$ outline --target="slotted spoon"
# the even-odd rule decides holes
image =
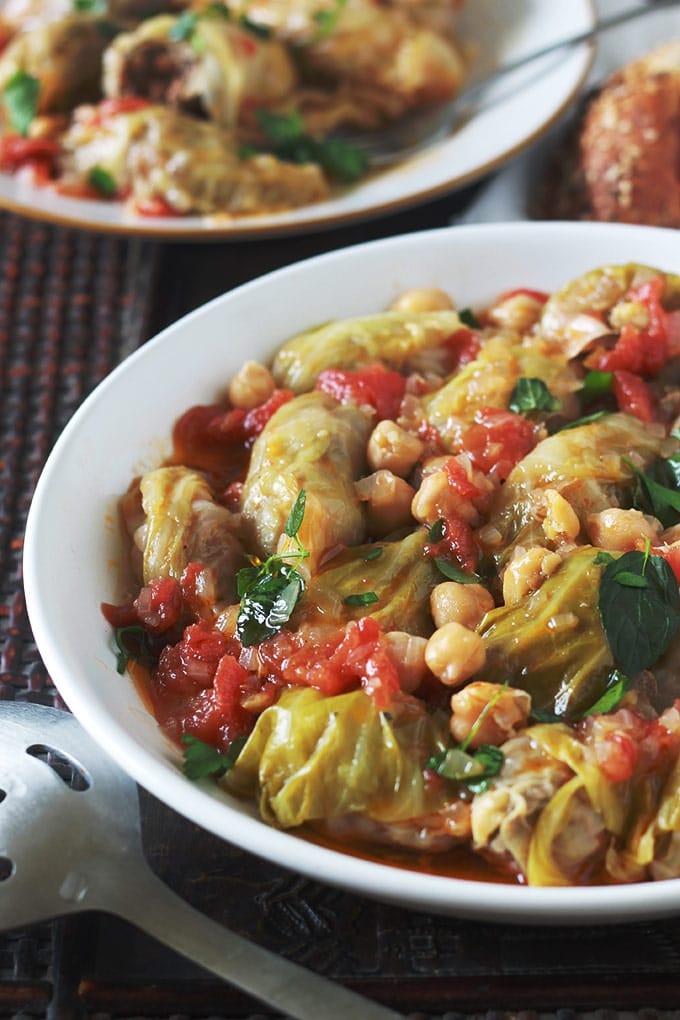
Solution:
[[[372,167],[385,166],[412,156],[448,135],[459,120],[465,107],[471,107],[490,87],[503,78],[536,61],[560,50],[593,40],[604,31],[662,8],[677,6],[680,0],[657,0],[646,5],[630,8],[597,21],[591,28],[553,42],[501,66],[485,77],[463,89],[450,101],[427,110],[417,110],[382,128],[369,132],[340,132],[340,137],[364,150]]]
[[[135,783],[94,743],[74,717],[62,711],[28,703],[4,702],[0,704],[0,930],[9,930],[70,913],[95,910],[114,914],[134,924],[163,943],[251,995],[297,1020],[345,1020],[352,1016],[367,1020],[404,1020],[400,1015],[278,956],[213,922],[186,903],[158,878],[147,863],[143,853],[138,796]]]

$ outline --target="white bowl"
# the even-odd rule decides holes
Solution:
[[[137,351],[103,381],[75,414],[55,446],[37,486],[28,521],[25,551],[25,586],[29,613],[38,647],[63,698],[87,730],[126,771],[162,801],[211,832],[247,850],[316,879],[374,897],[440,913],[508,921],[544,923],[597,922],[667,915],[680,909],[680,880],[612,887],[536,888],[483,883],[421,874],[371,862],[323,848],[264,824],[252,808],[206,782],[192,783],[180,772],[178,751],[162,734],[127,676],[117,675],[109,628],[100,612],[100,602],[116,599],[118,543],[116,501],[136,472],[156,465],[168,453],[172,422],[191,404],[212,402],[245,358],[266,357],[291,334],[328,319],[380,311],[406,287],[433,286],[447,289],[462,306],[481,306],[506,290],[524,286],[548,291],[601,264],[637,261],[680,273],[680,233],[606,224],[510,224],[452,228],[407,235],[345,249],[282,269],[219,297],[175,324]]]

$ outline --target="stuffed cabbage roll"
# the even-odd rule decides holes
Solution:
[[[213,571],[217,598],[233,601],[236,593],[235,574],[244,561],[243,549],[236,535],[236,519],[230,511],[216,502],[205,479],[197,473],[180,466],[159,468],[143,476],[139,484],[145,520],[135,537],[143,552],[143,579],[146,584],[154,578],[170,576],[179,579],[188,562],[199,562]]]
[[[104,60],[103,87],[107,97],[142,96],[155,103],[173,106],[181,111],[206,118],[225,128],[234,128],[244,110],[252,114],[253,108],[272,106],[289,95],[296,84],[296,73],[290,57],[282,44],[274,40],[262,39],[239,23],[218,15],[205,15],[197,18],[194,26],[185,33],[178,32],[182,22],[169,15],[146,20],[134,31],[119,35],[108,48]]]
[[[329,187],[320,168],[316,164],[294,165],[264,154],[241,160],[234,137],[212,124],[199,121],[162,106],[148,105],[131,112],[110,113],[107,109],[82,107],[62,140],[65,179],[76,182],[87,183],[93,170],[103,171],[111,178],[119,195],[128,195],[138,208],[160,206],[172,214],[254,214],[307,204],[327,197]]]
[[[433,628],[429,607],[429,595],[434,586],[441,581],[441,576],[432,559],[425,557],[423,551],[427,538],[427,529],[420,529],[398,541],[383,542],[347,549],[331,559],[309,582],[296,613],[296,621],[301,628],[323,623],[342,625],[350,620],[369,615],[376,619],[383,632],[399,630],[418,635],[428,636]],[[345,601],[348,597],[359,596],[367,591],[378,597],[374,604],[353,606]]]
[[[431,28],[426,18],[413,17],[406,5],[375,4],[362,0],[350,0],[345,4],[321,2],[277,0],[273,3],[245,0],[238,9],[254,22],[267,28],[294,49],[302,80],[297,103],[311,132],[325,132],[342,123],[351,122],[367,128],[398,115],[415,106],[448,99],[460,89],[466,70],[462,53],[451,32],[442,32],[442,18]]]
[[[593,339],[621,328],[620,316],[630,315],[631,309],[622,307],[627,303],[627,294],[631,287],[651,278],[660,276],[664,281],[662,304],[666,310],[677,310],[680,306],[680,276],[668,273],[646,266],[631,264],[607,266],[592,270],[573,280],[551,296],[544,306],[539,325],[539,333],[548,340],[558,343],[569,356],[575,356]]]
[[[58,20],[74,12],[77,7],[76,0],[3,0],[1,12],[2,22],[17,30],[24,30],[39,27],[50,21]],[[116,24],[126,25],[161,13],[181,12],[189,6],[189,0],[106,0],[105,9],[106,18]]]
[[[300,394],[312,389],[319,374],[326,368],[358,369],[379,362],[391,369],[406,371],[416,367],[420,355],[444,343],[449,337],[463,326],[455,310],[423,313],[385,312],[381,314],[332,322],[301,333],[284,343],[277,352],[272,368],[276,384]]]
[[[450,432],[455,429],[457,419],[472,420],[476,411],[489,407],[506,409],[514,387],[520,377],[537,378],[544,382],[551,394],[559,401],[562,412],[568,417],[577,413],[578,407],[574,394],[582,386],[579,370],[562,359],[547,356],[535,345],[522,344],[499,336],[487,341],[476,358],[461,368],[445,385],[423,400],[426,421],[437,428],[445,443]]]
[[[543,440],[514,467],[498,494],[485,527],[480,534],[480,541],[486,552],[501,562],[508,560],[514,543],[545,544],[537,508],[541,490],[555,489],[568,501],[583,525],[589,515],[613,506],[631,505],[632,470],[623,459],[633,455],[641,466],[657,458],[670,455],[677,447],[676,439],[667,438],[664,427],[645,423],[629,415],[617,413],[578,427],[563,430]]]
[[[262,712],[235,765],[221,782],[232,792],[257,798],[263,818],[282,828],[292,828],[310,820],[334,818],[358,812],[380,821],[400,821],[424,815],[441,804],[442,796],[424,781],[424,768],[429,756],[446,746],[446,723],[439,714],[427,712],[415,703],[406,705],[392,715],[377,709],[372,698],[361,690],[326,698],[314,688],[292,688],[284,690],[276,704]]]
[[[516,605],[498,607],[487,613],[479,627],[486,649],[486,661],[483,672],[485,681],[507,683],[530,692],[533,708],[560,718],[573,718],[595,704],[606,688],[615,663],[601,623],[598,607],[599,584],[603,566],[595,562],[598,550],[585,545],[576,549],[566,557],[557,571],[544,581],[539,588]]]
[[[530,728],[526,734],[545,754],[569,767],[572,777],[547,801],[532,832],[526,867],[527,881],[533,885],[569,885],[599,878],[603,874],[616,881],[641,881],[649,877],[649,868],[657,855],[663,856],[664,840],[662,834],[678,830],[677,787],[671,792],[670,783],[677,774],[678,740],[657,722],[651,722],[624,708],[610,717],[594,716],[580,733],[562,725],[541,725]],[[635,742],[637,753],[631,764],[613,782],[607,766],[607,743],[610,739]]]
[[[386,119],[394,118],[417,106],[451,99],[460,89],[467,72],[461,52],[453,41],[423,25],[416,24],[399,9],[366,3],[349,3],[339,14],[330,32],[318,35],[298,51],[304,80],[323,89],[330,85],[354,101],[355,109],[351,120],[369,127]],[[301,107],[311,125],[313,110],[305,111],[304,102]],[[330,125],[328,118],[318,122],[327,129]]]
[[[306,507],[298,537],[310,557],[300,563],[300,568],[313,573],[325,555],[345,545],[358,545],[365,537],[364,517],[353,484],[364,469],[366,444],[371,428],[370,419],[355,405],[341,405],[323,393],[313,392],[296,398],[283,405],[271,418],[253,446],[250,465],[243,489],[242,516],[245,531],[260,555],[270,555],[279,549],[288,516],[301,490],[306,492]]]
[[[10,80],[19,71],[39,80],[40,85],[37,112],[41,114],[67,113],[77,104],[96,101],[101,95],[101,67],[102,57],[109,40],[103,21],[78,15],[72,15],[56,21],[43,24],[28,31],[21,32],[12,39],[0,57],[0,92],[4,90]]]

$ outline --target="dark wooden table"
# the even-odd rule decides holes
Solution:
[[[177,891],[201,910],[263,945],[420,1020],[472,1018],[529,1020],[533,1017],[659,1020],[680,1015],[680,920],[606,927],[548,928],[513,927],[442,918],[388,906],[311,882],[232,847],[194,826],[142,791],[145,844],[153,868]],[[25,612],[21,575],[22,538],[33,487],[53,442],[83,398],[114,365],[161,328],[208,299],[269,270],[324,251],[391,234],[443,226],[470,198],[469,190],[416,209],[353,227],[289,238],[227,243],[189,244],[132,241],[38,224],[2,212],[0,219],[0,698],[62,705],[40,660]],[[52,1020],[132,1018],[261,1020],[274,1014],[115,919],[95,914],[0,935],[0,1017],[48,1017]]]

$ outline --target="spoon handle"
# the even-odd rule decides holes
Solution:
[[[404,1020],[403,1016],[245,939],[202,914],[177,895],[142,862],[127,860],[124,881],[111,889],[101,909],[120,916],[167,946],[259,1000],[297,1020],[347,1020],[353,1016],[365,1020]]]

